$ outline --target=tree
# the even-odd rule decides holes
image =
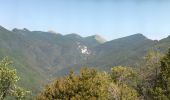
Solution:
[[[149,61],[147,65],[151,65],[144,68],[146,68],[143,74],[143,76],[146,76],[144,77],[143,78],[143,79],[141,83],[143,83],[143,86],[141,86],[143,89],[145,94],[142,95],[146,98],[143,99],[147,99],[162,100],[169,100],[170,98],[170,48],[169,51],[164,57],[160,56],[154,56],[158,59],[152,60],[147,60]],[[154,57],[150,57],[148,58],[152,58]]]
[[[112,99],[117,100],[138,100],[138,94],[134,87],[136,86],[136,74],[135,70],[132,69],[132,68],[120,66],[116,66],[118,67],[114,67],[110,70],[112,70],[111,75],[113,81],[109,89],[109,92]]]
[[[26,91],[20,87],[18,85],[17,87],[17,82],[19,79],[19,78],[16,73],[16,70],[14,69],[9,68],[11,67],[12,61],[11,62],[8,58],[4,58],[0,63],[0,100],[2,100],[6,98],[8,96],[13,96],[18,100],[19,100],[23,99],[28,92],[29,91]]]
[[[144,60],[143,64],[141,64],[139,69],[138,72],[138,91],[141,97],[141,98],[146,99],[150,99],[150,95],[151,97],[150,93],[155,86],[160,73],[160,64],[161,66],[160,60],[162,59],[163,55],[160,53],[156,51],[149,51],[144,58]]]
[[[140,76],[143,77],[143,78],[146,82],[151,83],[147,85],[152,86],[153,86],[155,82],[155,81],[152,80],[158,79],[157,78],[160,72],[160,63],[161,65],[160,60],[162,59],[163,55],[160,53],[155,51],[152,51],[148,52],[148,53],[144,58],[145,61],[144,64],[140,70],[141,71],[140,75],[141,74]]]
[[[116,66],[112,68],[111,71],[112,71],[111,74],[112,80],[114,80],[114,82],[121,85],[122,84],[129,84],[129,85],[136,81],[136,74],[135,70],[132,69],[132,68],[124,66]]]
[[[157,79],[155,87],[152,89],[151,94],[153,99],[169,100],[170,98],[170,48],[169,50],[165,57],[161,60],[160,73],[158,78]]]
[[[61,79],[59,79],[54,82],[46,87],[44,91],[40,93],[40,94],[37,98],[37,100],[52,100],[56,99],[67,100],[82,100],[80,99],[87,100],[96,100],[101,99],[99,100],[104,100],[108,99],[108,88],[109,84],[108,79],[109,81],[109,76],[105,73],[101,73],[93,69],[84,68],[83,70],[82,68],[79,75],[77,75],[73,72],[72,72],[67,76]]]

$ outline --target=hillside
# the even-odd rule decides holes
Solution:
[[[55,34],[50,32],[34,31],[30,31],[26,28],[22,29],[16,29],[16,28],[11,31],[8,30],[2,27],[0,27],[0,57],[2,58],[6,56],[10,57],[15,63],[14,63],[18,72],[22,79],[21,84],[30,89],[33,90],[33,93],[38,91],[43,84],[47,82],[52,78],[52,74],[58,72],[64,68],[66,68],[70,65],[76,64],[80,62],[82,62],[93,52],[89,49],[95,46],[94,45],[98,45],[102,43],[98,43],[96,39],[90,41],[96,41],[94,44],[93,43],[85,42],[88,41],[84,38],[76,34],[63,35],[59,34]]]
[[[38,85],[38,84],[43,83],[42,80],[43,79],[45,78],[46,80],[46,77],[43,72],[42,74],[42,69],[38,69],[38,68],[34,66],[34,62],[31,62],[31,60],[28,53],[30,52],[30,48],[31,44],[24,39],[19,35],[10,31],[6,30],[5,28],[1,27],[0,30],[0,57],[1,59],[6,56],[7,56],[14,61],[14,65],[16,68],[19,75],[22,79],[21,84],[25,87],[30,89],[34,91],[32,92],[37,92],[39,88]]]
[[[133,66],[140,62],[142,58],[149,50],[154,49],[164,52],[170,47],[170,37],[157,41],[151,40],[141,34],[137,34],[117,39],[111,41],[107,41],[98,35],[91,36],[87,37],[82,37],[75,33],[64,35],[58,33],[50,32],[52,31],[47,32],[37,31],[31,31],[25,28],[23,29],[18,29],[16,28],[11,31],[6,29],[1,26],[0,29],[0,58],[7,56],[13,60],[16,67],[18,73],[22,80],[20,82],[21,85],[31,90],[35,93],[40,90],[41,86],[55,78],[59,76],[64,75],[71,69],[79,70],[82,67],[95,67],[99,69],[110,70],[110,68],[114,66],[119,65]]]
[[[89,57],[88,58],[85,62],[81,62],[81,63],[74,65],[70,65],[73,66],[74,66],[74,70],[80,70],[81,67],[94,67],[103,70],[109,70],[114,66],[122,65],[127,66],[134,67],[138,66],[138,64],[142,62],[144,57],[148,51],[153,50],[163,53],[167,52],[167,51],[170,46],[170,38],[168,37],[161,40],[160,41],[154,40],[149,39],[143,35],[138,33],[133,35],[121,38],[106,42],[97,46],[93,48],[93,55]],[[66,71],[68,73],[71,68],[65,68],[59,73],[64,73],[65,75]],[[58,76],[59,74],[55,74]]]
[[[94,66],[105,67],[110,67],[118,65],[125,65],[129,66],[140,60],[143,55],[155,44],[155,42],[151,40],[146,38],[146,37],[141,34],[137,34],[133,35],[121,38],[107,42],[98,46],[94,48],[95,54],[96,56],[89,58],[88,64],[89,63],[96,64],[98,64]]]

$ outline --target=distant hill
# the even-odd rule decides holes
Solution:
[[[141,60],[148,50],[153,49],[160,50],[158,51],[165,52],[170,46],[170,37],[157,41],[151,40],[141,34],[136,34],[129,36],[117,39],[111,41],[107,41],[100,36],[96,35],[86,37],[82,37],[75,33],[64,35],[57,33],[53,31],[46,32],[38,31],[31,31],[25,28],[23,29],[18,29],[16,28],[10,31],[1,26],[0,27],[0,58],[8,56],[13,60],[16,67],[18,73],[21,78],[20,84],[29,89],[33,90],[33,94],[40,90],[41,86],[48,82],[52,79],[65,74],[71,69],[79,70],[82,67],[95,67],[99,69],[103,69],[107,70],[113,66],[120,65],[133,66]]]
[[[26,87],[31,88],[31,90],[36,90],[32,92],[36,92],[40,89],[37,88],[39,84],[43,84],[48,81],[52,78],[53,73],[56,73],[65,68],[69,67],[69,65],[73,65],[85,61],[87,57],[91,55],[92,52],[91,49],[94,45],[98,45],[102,43],[95,41],[97,40],[95,39],[90,39],[97,42],[93,43],[91,43],[87,42],[86,38],[84,38],[76,34],[72,34],[66,35],[56,34],[53,32],[31,31],[25,28],[23,29],[18,29],[16,28],[11,31],[10,31],[6,29],[1,26],[0,29],[0,58],[2,58],[6,56],[8,56],[15,62],[16,68],[23,81],[20,82]]]
[[[96,55],[95,58],[98,58],[94,60],[96,61],[89,60],[97,64],[103,65],[106,64],[105,66],[109,66],[122,65],[127,65],[136,64],[134,63],[142,57],[150,48],[151,47],[155,44],[155,42],[151,40],[146,38],[146,37],[141,34],[137,34],[133,35],[125,37],[110,41],[100,45],[95,48]]]
[[[89,56],[86,61],[80,63],[72,66],[74,66],[74,70],[78,70],[82,67],[93,67],[104,70],[110,70],[111,67],[119,65],[123,65],[132,67],[136,67],[143,59],[147,52],[151,50],[155,50],[164,53],[167,51],[170,46],[170,37],[168,37],[159,41],[155,40],[148,39],[148,38],[141,34],[135,34],[133,35],[117,39],[110,41],[108,41],[93,48],[93,55]],[[60,70],[60,74],[63,73],[69,72],[70,69],[66,68],[64,68],[61,72]],[[56,75],[58,75],[57,73]]]

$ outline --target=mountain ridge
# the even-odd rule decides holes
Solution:
[[[48,82],[54,78],[65,74],[71,69],[79,70],[80,68],[85,66],[94,67],[98,69],[102,69],[107,70],[114,66],[118,65],[135,66],[136,62],[140,62],[145,54],[151,49],[155,48],[161,52],[165,52],[170,45],[170,38],[168,37],[163,39],[159,41],[155,41],[148,38],[141,34],[136,34],[116,39],[109,41],[107,41],[100,36],[96,35],[89,36],[87,37],[83,37],[77,34],[67,34],[69,35],[55,34],[50,32],[36,31],[31,31],[27,29],[18,29],[16,28],[10,31],[1,26],[0,29],[0,58],[7,56],[11,57],[15,62],[16,68],[19,74],[24,80],[20,82],[21,84],[26,83],[24,86],[34,90],[33,92],[35,93],[40,90],[41,86],[47,82]],[[40,85],[39,89],[36,85]]]

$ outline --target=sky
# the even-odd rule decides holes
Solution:
[[[170,35],[170,0],[0,0],[0,25],[8,29],[19,28],[19,29],[26,28],[32,31],[36,30],[45,31],[52,30],[62,34],[76,33],[82,36],[88,36],[96,34],[100,35],[106,39],[110,40],[130,35],[138,33],[141,33],[151,39],[161,39],[166,37]]]

